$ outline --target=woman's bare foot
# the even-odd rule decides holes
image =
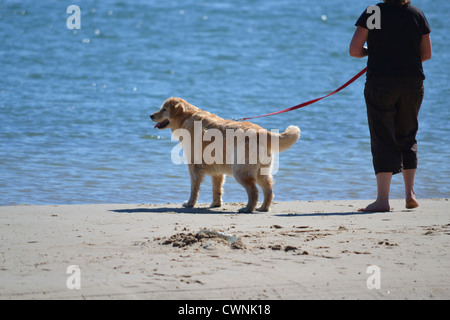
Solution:
[[[408,209],[413,209],[418,207],[419,205],[417,201],[415,200],[417,199],[409,199],[411,200],[406,200],[406,205],[404,206]]]
[[[380,201],[375,201],[375,202],[369,205],[365,208],[362,208],[358,209],[358,212],[386,212],[390,211],[390,208],[389,203],[379,202]]]
[[[377,197],[376,201],[372,203],[365,208],[358,209],[358,212],[386,212],[390,211],[389,198],[389,193],[391,180],[393,173],[391,172],[380,172],[376,174],[377,186]]]

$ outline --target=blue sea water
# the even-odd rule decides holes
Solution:
[[[365,8],[375,2],[358,0],[338,1],[333,0],[313,1],[300,0],[198,1],[115,0],[93,1],[22,1],[2,0],[0,8],[0,205],[31,204],[130,203],[182,202],[188,198],[189,180],[187,166],[172,164],[170,153],[176,142],[171,141],[169,130],[161,131],[154,129],[149,117],[169,96],[179,96],[200,107],[226,118],[253,116],[286,108],[331,92],[365,67],[366,59],[350,58],[347,48],[355,28],[354,23]],[[303,130],[299,143],[280,155],[280,168],[275,177],[275,200],[371,199],[376,196],[375,179],[371,162],[369,136],[363,94],[364,78],[339,93],[298,111],[253,120],[264,128],[283,130],[293,123]],[[432,27],[433,59],[424,63],[426,93],[419,118],[419,167],[416,180],[416,193],[419,198],[450,197],[450,161],[449,134],[450,58],[449,1],[414,0],[414,4],[424,11]],[[224,201],[247,201],[243,188],[229,177],[225,186]],[[73,3],[81,8],[81,29],[68,29],[66,8]],[[403,198],[402,178],[394,176],[391,192],[393,198]],[[200,202],[211,202],[210,181],[206,179],[200,194]]]

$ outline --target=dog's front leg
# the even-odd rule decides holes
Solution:
[[[221,207],[222,203],[222,198],[223,190],[222,186],[224,182],[225,176],[223,175],[218,175],[214,176],[215,175],[211,176],[212,182],[213,196],[213,200],[210,206],[211,207]]]
[[[197,165],[191,165],[193,164],[189,165],[189,170],[191,182],[191,191],[189,200],[182,205],[185,207],[192,207],[196,205],[199,194],[200,185],[203,180],[205,174],[204,173]]]

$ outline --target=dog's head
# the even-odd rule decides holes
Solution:
[[[178,98],[173,98],[173,97],[166,100],[161,106],[160,110],[150,115],[151,120],[158,123],[154,126],[160,130],[168,128],[176,129],[179,125],[177,120],[180,116],[185,110],[186,106],[185,100]]]

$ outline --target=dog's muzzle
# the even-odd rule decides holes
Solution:
[[[166,128],[169,124],[170,123],[167,119],[157,123],[154,127],[155,128],[162,129]],[[152,115],[154,114],[150,115],[150,119],[154,121],[155,121],[154,119],[154,115]]]

